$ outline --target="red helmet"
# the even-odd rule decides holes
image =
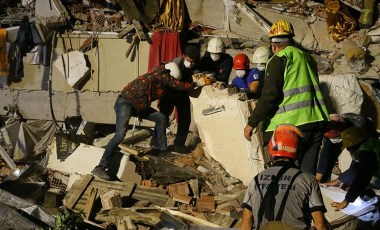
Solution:
[[[239,70],[245,69],[249,69],[250,60],[249,60],[248,56],[242,53],[238,54],[234,57],[233,66],[234,69]]]
[[[276,128],[268,145],[268,147],[270,155],[274,156],[279,156],[291,158],[296,159],[297,157],[296,153],[297,151],[299,140],[302,136],[302,132],[296,127],[294,125],[288,124],[284,124],[282,125],[278,125]]]

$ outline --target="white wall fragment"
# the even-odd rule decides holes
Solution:
[[[74,88],[79,84],[80,84],[85,77],[89,74],[89,69],[86,65],[86,60],[84,54],[76,50],[77,51],[73,51],[66,53],[65,53],[60,56],[55,60],[54,65],[65,78],[70,86]]]

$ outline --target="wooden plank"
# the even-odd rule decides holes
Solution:
[[[73,209],[76,204],[79,200],[93,179],[95,177],[91,174],[88,174],[83,178],[77,188],[74,188],[75,189],[69,198],[65,203],[66,207]],[[72,190],[73,188],[72,189],[69,190]]]
[[[172,199],[175,201],[180,202],[186,204],[190,204],[192,200],[192,197],[185,195],[175,193],[173,194],[172,195]]]
[[[95,201],[98,195],[98,190],[95,188],[91,188],[90,194],[86,201],[86,203],[84,209],[85,218],[88,220],[91,218],[92,213],[92,209]]]
[[[130,147],[125,144],[119,144],[118,146],[120,149],[125,151],[133,155],[138,155],[140,152],[132,147]]]
[[[171,225],[170,229],[175,229],[182,230],[189,229],[189,226],[184,222],[178,218],[177,218],[173,215],[166,211],[162,211],[160,215],[160,219],[164,221],[165,222],[169,223]]]
[[[135,29],[134,26],[131,25],[127,27],[123,29],[123,30],[118,33],[118,38],[122,38],[124,37],[133,30]]]
[[[162,207],[156,206],[159,210],[166,211],[175,216],[177,216],[189,221],[193,222],[193,223],[198,225],[210,227],[216,228],[220,228],[222,227],[218,225],[210,222],[206,220],[200,219],[196,217],[180,212],[181,211],[170,210]]]
[[[114,208],[106,212],[99,213],[95,216],[95,220],[100,221],[106,222],[108,221],[116,224],[117,220],[117,216],[130,216],[131,220],[135,223],[142,223],[149,226],[157,226],[158,224],[161,220],[160,218],[153,215],[146,214],[120,208]]]

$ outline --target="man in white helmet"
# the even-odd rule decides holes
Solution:
[[[127,132],[129,121],[132,115],[155,122],[155,130],[152,143],[154,149],[159,153],[168,153],[166,132],[167,120],[164,114],[151,107],[151,103],[156,100],[160,99],[166,86],[181,90],[191,90],[196,87],[201,87],[212,82],[207,78],[202,78],[193,82],[182,82],[178,80],[181,76],[181,72],[178,67],[173,61],[168,63],[155,67],[153,71],[142,75],[138,77],[127,85],[119,94],[116,100],[114,107],[116,115],[116,129],[115,134],[108,144],[98,165],[92,170],[92,174],[104,180],[111,180],[108,170],[112,159],[114,155],[118,150],[118,146],[123,140]]]
[[[180,90],[167,86],[160,100],[160,112],[164,114],[169,121],[169,117],[173,111],[174,107],[176,108],[177,121],[178,123],[176,136],[174,140],[174,144],[168,147],[170,151],[181,153],[187,153],[190,151],[185,145],[186,139],[188,134],[191,121],[191,116],[190,103],[189,92],[187,91]],[[187,46],[183,55],[172,60],[172,62],[177,63],[180,69],[182,76],[179,80],[182,82],[192,82],[192,76],[194,73],[200,60],[200,51],[197,46]]]
[[[233,59],[231,55],[225,53],[225,46],[221,38],[212,38],[208,43],[207,51],[202,58],[200,64],[200,70],[203,71],[209,72],[214,74],[217,81],[220,81],[228,84],[230,74],[232,69],[233,63]]]

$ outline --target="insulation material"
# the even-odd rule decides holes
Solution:
[[[204,86],[198,98],[190,97],[193,110],[194,121],[198,129],[200,137],[205,144],[205,152],[220,163],[230,175],[241,180],[244,184],[248,185],[253,176],[264,169],[264,163],[257,139],[253,138],[252,143],[246,140],[243,134],[249,114],[247,101],[238,101],[239,95],[237,94],[229,96],[226,88],[223,90],[216,89],[210,86]],[[224,109],[215,113],[208,113],[203,116],[203,112],[211,108],[220,108],[224,105]]]
[[[54,65],[65,78],[70,86],[74,88],[83,81],[84,78],[90,73],[89,69],[86,65],[86,60],[84,54],[78,51],[73,51],[61,55],[54,63]]]
[[[319,75],[321,89],[325,97],[325,104],[326,102],[329,113],[336,113],[340,114],[347,113],[361,113],[361,108],[363,101],[363,93],[360,87],[358,80],[354,74],[348,73],[349,74],[333,75]]]

